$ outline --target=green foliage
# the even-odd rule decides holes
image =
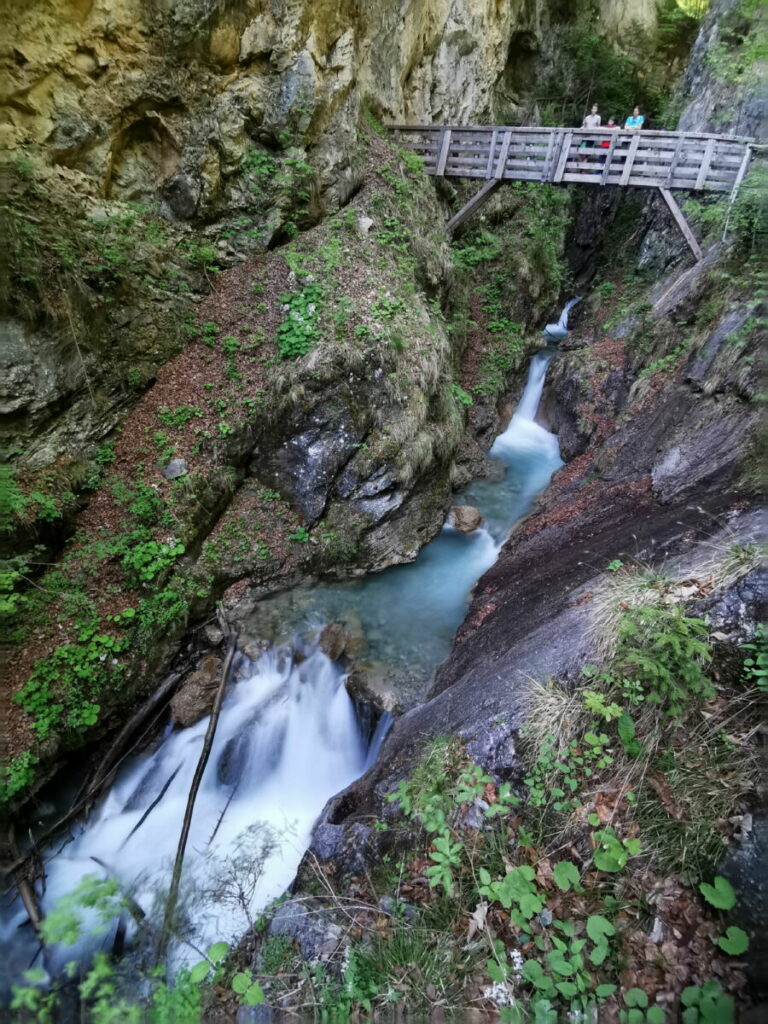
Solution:
[[[740,650],[748,652],[743,664],[743,676],[746,682],[750,683],[763,693],[768,693],[768,627],[761,623],[757,626],[754,643],[743,644]]]
[[[451,392],[455,400],[460,404],[466,406],[471,406],[473,403],[473,397],[467,392],[456,382],[452,382],[451,387]]]
[[[480,263],[495,260],[501,254],[502,248],[501,240],[495,234],[483,228],[472,239],[461,244],[454,243],[452,248],[454,261],[458,267],[473,267]]]
[[[618,836],[612,827],[607,827],[593,832],[593,838],[596,845],[593,858],[596,867],[600,870],[609,873],[617,873],[625,868],[630,857],[639,855],[641,851],[641,845],[639,839],[623,839]]]
[[[728,910],[732,909],[736,901],[735,893],[731,884],[723,876],[716,876],[711,884],[704,882],[700,883],[699,887],[700,891],[708,903],[717,908],[723,910]]]
[[[731,926],[727,928],[725,936],[721,936],[718,940],[718,947],[726,953],[730,955],[737,956],[742,955],[749,948],[749,938],[744,930],[735,926]]]
[[[707,625],[700,619],[687,617],[679,607],[662,608],[640,606],[626,613],[619,622],[618,631],[619,643],[617,659],[624,673],[639,682],[645,699],[662,707],[671,715],[677,715],[691,698],[711,699],[716,691],[703,671],[702,664],[712,660],[708,646],[701,638],[707,635]]]
[[[123,556],[121,564],[126,573],[126,578],[131,586],[140,586],[151,583],[162,573],[172,566],[185,549],[182,543],[164,543],[153,540],[138,539],[143,533],[137,533],[135,542],[128,541],[128,549]]]
[[[294,359],[307,353],[319,339],[319,322],[322,309],[322,291],[318,282],[306,282],[302,289],[285,294],[281,299],[284,309],[284,317],[277,330],[279,355],[284,359]]]
[[[689,986],[684,989],[681,995],[681,1004],[686,1008],[682,1011],[681,1018],[683,1024],[732,1024],[735,1018],[733,999],[723,992],[720,982],[714,979],[706,982],[701,986]]]
[[[202,418],[203,413],[200,407],[183,404],[172,410],[166,407],[161,407],[158,411],[158,417],[164,426],[179,429],[184,428],[189,421],[194,418]]]
[[[555,883],[561,891],[567,892],[572,888],[577,891],[580,886],[580,874],[578,869],[571,861],[560,861],[555,866],[553,870],[553,876]]]
[[[25,750],[10,761],[0,766],[0,803],[7,802],[18,793],[22,791],[33,782],[35,775],[35,769],[40,759],[29,750]]]
[[[98,720],[100,708],[94,699],[101,690],[112,685],[124,668],[114,657],[127,647],[126,639],[97,631],[97,624],[82,622],[76,641],[61,645],[49,657],[38,659],[26,683],[12,698],[32,717],[31,727],[39,739],[45,739],[54,728],[61,726],[76,732],[86,729]]]
[[[309,540],[309,532],[306,527],[300,527],[293,533],[289,535],[289,539],[305,545]]]

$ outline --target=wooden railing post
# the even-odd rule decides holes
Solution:
[[[573,133],[572,131],[566,131],[562,140],[556,171],[552,180],[555,182],[561,182],[565,172],[565,168],[569,154]]]
[[[703,159],[698,172],[695,187],[698,190],[703,188],[710,166],[714,153],[716,142],[715,138],[710,138],[707,142]]]
[[[615,131],[610,142],[610,144],[602,171],[600,183],[601,186],[605,185],[608,177],[613,156],[617,140],[617,134]]]
[[[494,127],[492,134],[486,169],[485,176],[486,179],[490,179],[493,177],[495,154],[498,136],[498,130]]]
[[[631,141],[623,169],[619,184],[624,186],[628,183],[637,150],[640,143],[641,134],[640,131],[635,131]]]

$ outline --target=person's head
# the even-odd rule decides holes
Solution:
[[[635,116],[636,117],[640,115],[640,110],[639,106],[635,106],[633,109],[633,116]]]
[[[611,116],[611,117],[608,118],[607,124],[610,128],[611,127],[615,125],[615,118]]]
[[[598,113],[598,109],[599,109],[597,104],[593,104],[591,108],[591,113],[594,115]]]

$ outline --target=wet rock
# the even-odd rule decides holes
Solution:
[[[318,642],[321,650],[333,661],[339,660],[344,653],[346,648],[347,637],[343,623],[339,622],[330,622],[321,631]]]
[[[751,571],[743,578],[718,595],[703,602],[699,602],[694,608],[695,613],[704,617],[711,629],[719,632],[732,643],[739,644],[751,641],[754,637],[759,624],[765,622],[768,615],[768,569],[760,567]]]
[[[768,932],[764,926],[768,913],[768,810],[763,806],[754,813],[751,831],[744,841],[731,847],[718,871],[732,883],[737,895],[737,903],[728,916],[728,924],[735,924],[744,929],[750,937],[750,945],[743,958],[747,964],[755,995],[762,1000],[768,999],[768,979],[764,967],[768,953]]]
[[[337,949],[343,937],[343,930],[334,922],[332,912],[326,907],[306,903],[288,902],[278,908],[269,926],[268,935],[286,937],[291,939],[297,943],[305,960],[310,961],[329,959]]]
[[[238,1024],[270,1024],[275,1018],[274,1012],[270,1006],[266,1004],[259,1004],[261,1005],[251,1006],[241,1005],[238,1009],[235,1019]]]
[[[188,470],[188,465],[185,459],[178,458],[172,458],[162,470],[163,476],[167,479],[175,479],[187,474]]]
[[[172,723],[184,728],[191,726],[210,712],[220,680],[222,661],[218,656],[210,655],[204,658],[199,669],[187,676],[170,702]]]
[[[392,682],[391,677],[385,666],[379,665],[367,665],[355,664],[347,676],[346,681],[347,690],[351,698],[358,703],[370,705],[380,711],[396,714],[401,710],[401,697]]]
[[[212,624],[209,624],[204,627],[203,632],[208,643],[212,646],[219,646],[222,642],[225,636],[219,627]]]
[[[365,873],[371,860],[371,852],[374,848],[373,837],[373,830],[359,822],[352,822],[344,826],[327,823],[319,825],[314,831],[309,849],[321,861],[332,861],[334,868],[338,875],[347,876]]]
[[[161,192],[163,203],[163,212],[168,212],[175,218],[181,220],[189,220],[193,218],[196,212],[201,193],[200,185],[188,175],[182,172],[178,172],[169,179],[163,186]]]
[[[480,527],[482,520],[482,516],[478,509],[471,506],[456,506],[451,509],[449,520],[450,524],[456,529],[464,533],[471,533]]]

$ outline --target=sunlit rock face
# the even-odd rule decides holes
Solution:
[[[466,123],[492,116],[494,89],[510,56],[510,41],[524,37],[535,50],[555,13],[546,0],[398,0],[364,5],[348,0],[238,0],[225,4],[210,0],[166,0],[161,5],[143,0],[53,0],[32,6],[13,0],[2,58],[0,142],[12,152],[36,153],[88,195],[128,201],[162,200],[166,216],[182,220],[213,216],[226,207],[227,187],[253,144],[311,146],[326,200],[336,203],[355,187],[353,152],[356,121],[364,104],[387,121]],[[620,33],[630,19],[645,24],[653,17],[653,0],[604,0],[600,10],[605,30]]]

